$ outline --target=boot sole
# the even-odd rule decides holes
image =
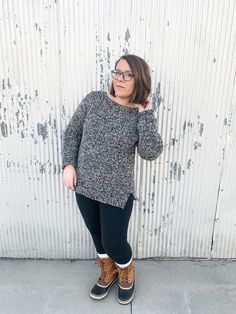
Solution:
[[[118,276],[117,276],[110,285],[108,289],[104,295],[100,296],[95,295],[91,293],[89,295],[90,297],[96,300],[100,300],[105,298],[108,294],[110,290],[114,283],[118,280]]]

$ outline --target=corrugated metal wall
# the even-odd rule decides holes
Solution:
[[[129,229],[129,239],[135,258],[160,257],[236,258],[236,175],[236,123],[235,119],[236,99],[235,87],[236,67],[236,14],[235,1],[141,0],[97,1],[93,0],[81,1],[64,0],[46,1],[1,0],[0,5],[0,77],[1,81],[0,108],[0,257],[57,258],[94,258],[96,254],[91,238],[83,222],[74,198],[74,194],[63,186],[61,166],[61,156],[62,134],[79,102],[91,90],[106,90],[111,82],[109,73],[118,57],[125,53],[134,53],[146,59],[152,70],[153,86],[152,97],[159,123],[159,130],[165,144],[164,152],[157,161],[146,161],[137,156],[135,161],[137,193]]]

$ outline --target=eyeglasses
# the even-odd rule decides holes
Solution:
[[[121,72],[113,70],[111,72],[112,78],[117,79],[122,75],[124,80],[126,81],[130,81],[134,75],[132,72]]]

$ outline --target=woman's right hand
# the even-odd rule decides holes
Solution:
[[[76,171],[73,165],[68,165],[64,168],[63,173],[63,182],[66,187],[72,190],[74,190],[74,186],[76,185],[77,181],[77,176]]]
[[[152,104],[149,98],[147,98],[144,102],[144,103],[139,106],[139,112],[141,112],[152,109]]]

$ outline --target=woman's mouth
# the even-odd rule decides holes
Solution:
[[[126,87],[116,85],[116,88],[119,88],[124,89]]]

